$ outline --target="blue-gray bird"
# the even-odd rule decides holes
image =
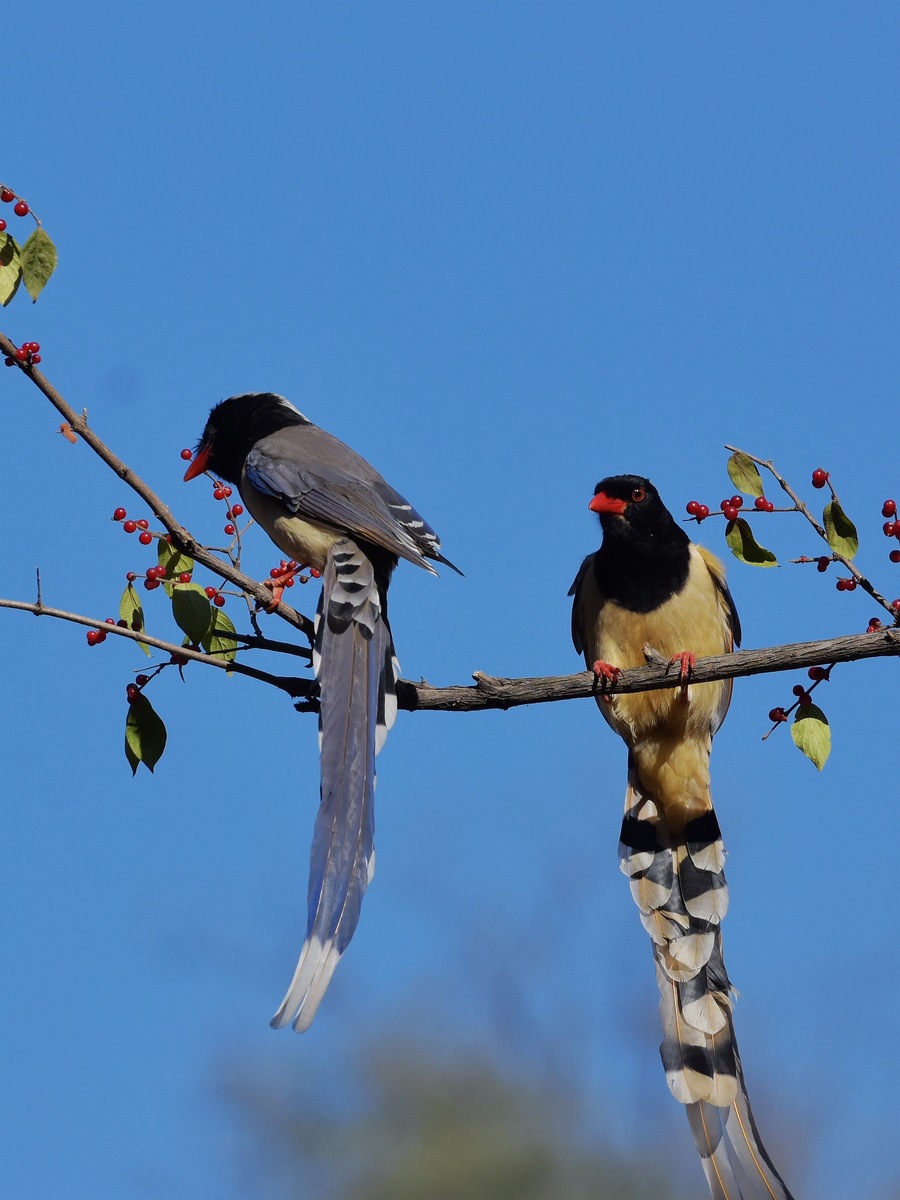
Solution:
[[[665,508],[654,486],[642,476],[624,475],[601,480],[588,507],[599,516],[604,538],[598,551],[586,558],[573,585],[573,641],[599,679],[614,680],[622,670],[645,665],[645,644],[680,664],[679,686],[663,690],[597,697],[601,713],[628,746],[628,778],[620,844],[621,863],[653,946],[664,1033],[661,1053],[671,1091],[685,1105],[713,1200],[791,1200],[790,1192],[766,1153],[753,1118],[733,1028],[730,983],[724,965],[720,924],[728,905],[722,838],[711,798],[709,766],[712,738],[726,716],[732,681],[687,685],[694,658],[729,653],[740,639],[740,625],[721,562],[702,547],[694,545]]]
[[[439,538],[419,513],[352,449],[310,421],[282,396],[271,393],[231,396],[212,409],[185,480],[207,471],[237,486],[247,510],[280,550],[297,562],[320,570],[323,584],[315,622],[313,665],[319,688],[320,717],[321,795],[311,851],[306,937],[291,985],[271,1024],[302,1032],[309,1027],[336,967],[357,926],[363,896],[374,872],[374,814],[375,758],[396,715],[395,684],[399,671],[387,614],[387,589],[399,557],[433,572],[429,559],[460,571],[441,554]]]

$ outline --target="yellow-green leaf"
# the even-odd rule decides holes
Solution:
[[[825,528],[828,543],[832,550],[849,560],[854,558],[858,550],[858,534],[853,522],[849,519],[836,499],[832,499],[826,504],[823,515],[823,524]]]
[[[35,302],[57,266],[57,253],[55,245],[43,228],[38,226],[22,247],[21,256],[22,275],[26,288]]]
[[[729,477],[738,490],[756,497],[762,496],[764,492],[762,480],[756,464],[744,453],[739,451],[733,453],[726,464]]]
[[[144,614],[140,600],[133,584],[129,582],[121,598],[119,610],[120,616],[126,623],[126,627],[136,632],[144,630]],[[145,654],[149,657],[151,653],[150,647],[142,642],[137,643]]]
[[[192,645],[201,643],[210,626],[212,617],[212,607],[204,589],[199,585],[194,583],[182,584],[174,584],[172,600],[173,614],[177,624],[187,637]]]
[[[138,764],[142,762],[152,773],[163,752],[167,739],[166,727],[148,699],[141,693],[129,704],[125,734],[125,754],[133,773],[136,773]]]
[[[791,729],[793,741],[820,771],[830,755],[831,743],[830,727],[823,711],[817,705],[798,706]]]
[[[17,291],[22,275],[20,252],[17,243],[9,234],[0,233],[0,305],[5,306],[9,303]]]
[[[183,553],[161,537],[158,541],[158,564],[165,569],[166,573],[162,581],[164,589],[169,596],[173,596],[173,580],[184,573],[192,573],[194,566],[194,561],[192,557]]]
[[[747,521],[740,517],[727,524],[725,535],[726,542],[736,558],[748,564],[763,567],[777,566],[777,558],[772,552],[758,544],[755,539],[751,528]]]
[[[229,617],[220,609],[214,609],[212,621],[205,635],[200,641],[206,653],[219,657],[229,662],[234,660],[238,647],[237,642],[234,638],[235,628]]]

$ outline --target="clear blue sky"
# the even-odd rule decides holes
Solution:
[[[60,270],[35,308],[19,296],[0,318],[12,339],[41,341],[47,375],[196,533],[215,542],[221,520],[203,485],[181,486],[180,448],[196,440],[210,404],[237,391],[275,389],[366,456],[430,518],[466,579],[400,568],[392,593],[393,628],[406,675],[462,684],[477,668],[501,675],[562,674],[579,668],[569,640],[567,586],[598,533],[586,506],[597,478],[623,470],[649,474],[672,508],[729,494],[723,442],[770,457],[799,485],[825,465],[864,535],[860,563],[892,597],[900,585],[880,532],[882,499],[897,494],[899,9],[892,3],[447,3],[65,4],[52,0],[37,13],[11,12],[3,65],[4,139],[0,178],[29,199],[60,247]],[[626,756],[589,702],[485,716],[402,715],[379,763],[379,869],[358,932],[311,1032],[302,1038],[267,1029],[301,944],[309,835],[317,796],[316,730],[271,689],[196,669],[153,690],[171,745],[156,773],[132,781],[121,750],[125,685],[143,658],[119,642],[91,650],[74,627],[3,614],[5,820],[0,846],[3,1199],[194,1200],[231,1195],[227,1122],[210,1095],[217,1063],[279,1059],[302,1071],[364,1022],[393,1018],[423,981],[441,980],[451,1033],[477,1022],[477,959],[510,938],[528,949],[513,957],[514,1000],[535,1004],[570,989],[597,1006],[582,1052],[624,1136],[654,1137],[639,1115],[648,1087],[663,1093],[650,950],[615,860]],[[897,1032],[895,662],[836,671],[825,700],[836,746],[820,776],[781,732],[762,744],[768,708],[790,700],[790,676],[742,681],[713,757],[714,790],[730,856],[726,957],[738,990],[737,1035],[764,1136],[798,1121],[809,1135],[794,1178],[797,1198],[883,1200],[896,1195]],[[59,438],[53,412],[17,372],[4,371],[3,596],[31,599],[39,563],[47,602],[101,617],[114,613],[125,572],[148,560],[107,516],[131,494],[86,451]],[[730,572],[749,647],[864,630],[874,607],[806,568],[755,571],[734,562]],[[798,521],[767,517],[759,535],[784,558],[818,549]],[[674,1101],[677,1153],[703,1183]],[[261,577],[274,556],[255,536],[245,565]],[[702,540],[721,546],[721,524],[708,523]]]

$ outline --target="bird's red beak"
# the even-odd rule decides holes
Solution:
[[[188,467],[184,475],[183,480],[188,481],[195,478],[206,470],[210,454],[210,450],[209,446],[205,445],[200,447],[195,457]]]
[[[609,513],[621,515],[625,512],[626,506],[626,501],[611,497],[601,491],[595,494],[589,505],[589,509],[597,514]]]

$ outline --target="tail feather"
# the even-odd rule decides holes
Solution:
[[[293,980],[271,1024],[278,1029],[292,1022],[298,1033],[309,1027],[337,965],[356,928],[366,887],[374,874],[374,816],[375,756],[396,713],[396,660],[386,612],[386,589],[392,562],[381,572],[357,544],[347,537],[336,543],[328,555],[316,624],[313,664],[320,687],[321,799],[315,825],[310,861],[307,932]]]
[[[670,1089],[677,1100],[685,1105],[713,1200],[793,1200],[761,1143],[746,1091],[732,1021],[731,985],[724,964],[720,923],[728,908],[728,890],[724,875],[724,851],[719,826],[712,808],[673,831],[658,800],[642,788],[635,763],[631,760],[620,844],[621,868],[627,876],[644,925],[652,939],[664,1033],[661,1055]]]

